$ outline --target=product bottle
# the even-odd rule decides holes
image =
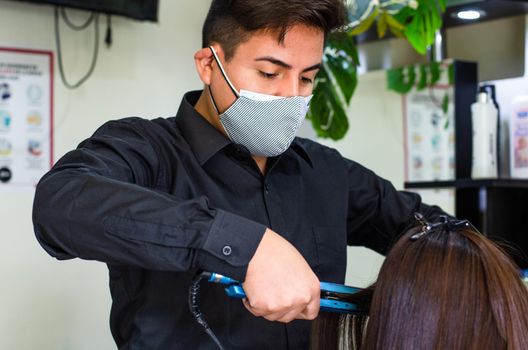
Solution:
[[[498,174],[497,151],[497,134],[498,112],[489,95],[485,92],[480,92],[477,96],[477,101],[471,105],[472,116],[473,138],[472,179],[487,178],[496,178]]]
[[[524,95],[514,98],[512,105],[510,124],[510,152],[511,156],[510,160],[511,174],[511,178],[528,178],[528,95]]]
[[[502,153],[507,152],[507,145],[503,144],[503,137],[506,141],[510,138],[506,138],[502,135],[501,124],[501,110],[499,105],[497,101],[496,93],[496,89],[495,85],[491,84],[484,84],[479,86],[479,92],[486,92],[490,98],[497,110],[498,119],[497,126],[497,153],[498,178],[502,176],[503,169],[503,165],[504,159],[508,157],[508,155]]]

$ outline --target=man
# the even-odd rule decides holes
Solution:
[[[343,23],[344,11],[341,0],[214,0],[204,25],[203,46],[195,55],[196,69],[205,86],[204,91],[187,93],[175,118],[149,120],[130,118],[106,123],[90,138],[62,158],[37,186],[34,209],[35,232],[42,246],[57,259],[83,258],[102,261],[108,264],[112,297],[111,330],[119,349],[209,349],[215,347],[187,308],[188,287],[198,270],[212,271],[242,281],[247,297],[244,301],[227,298],[221,285],[202,285],[200,298],[203,315],[222,344],[228,349],[307,349],[310,321],[317,316],[319,307],[319,280],[343,283],[346,265],[346,245],[363,245],[383,253],[393,239],[413,222],[413,213],[418,210],[431,216],[440,210],[421,204],[419,196],[396,191],[389,183],[354,162],[343,158],[334,150],[293,136],[305,116],[315,77],[320,66],[326,34]]]

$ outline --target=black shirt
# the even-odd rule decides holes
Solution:
[[[439,209],[421,204],[419,196],[395,190],[391,184],[355,162],[343,158],[337,151],[306,139],[296,138],[290,148],[281,156],[269,159],[266,174],[262,175],[254,161],[244,147],[234,144],[196,112],[193,107],[201,92],[191,92],[185,96],[176,117],[151,120],[130,118],[106,123],[74,150],[66,154],[38,184],[34,204],[33,217],[36,236],[46,252],[59,259],[79,258],[102,261],[108,265],[113,303],[110,318],[111,330],[119,349],[212,349],[214,345],[194,319],[187,306],[188,288],[197,270],[213,271],[243,281],[247,267],[267,226],[282,235],[299,250],[321,281],[343,283],[346,269],[346,245],[362,245],[383,253],[398,234],[414,223],[413,212],[420,211],[429,217],[439,215]],[[206,320],[227,349],[307,349],[310,321],[295,321],[285,324],[254,317],[244,307],[240,300],[227,298],[221,285],[203,283],[200,294],[200,306]]]

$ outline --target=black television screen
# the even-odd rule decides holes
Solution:
[[[14,0],[13,1],[38,3],[41,4],[48,4],[92,11],[109,14],[124,16],[139,20],[158,21],[158,6],[159,0]]]

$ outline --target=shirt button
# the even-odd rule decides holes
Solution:
[[[269,186],[270,185],[266,184],[264,186],[265,193],[268,194],[269,192]]]
[[[222,248],[222,252],[224,256],[228,256],[231,255],[232,252],[232,248],[228,245],[227,245]]]

